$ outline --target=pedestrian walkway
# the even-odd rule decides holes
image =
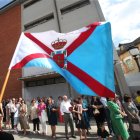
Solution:
[[[10,133],[11,133],[15,135],[14,136],[15,140],[51,140],[54,138],[51,138],[51,130],[49,124],[47,128],[48,128],[48,132],[47,136],[45,136],[41,134],[33,134],[32,131],[32,124],[30,124],[30,131],[27,132],[27,135],[24,136],[22,132],[20,131],[19,130],[19,134],[15,134],[10,129]],[[56,129],[57,135],[56,133],[57,137],[56,139],[63,140],[67,139],[65,137],[65,129],[64,124],[60,124],[56,126],[58,127]],[[89,139],[87,140],[96,140],[98,139],[97,136],[96,132],[97,130],[95,123],[92,123],[91,128],[89,131],[90,133],[87,138]],[[77,132],[76,127],[75,130],[77,138],[75,140],[79,140],[80,139]],[[70,139],[70,140],[74,139],[73,140],[75,139],[71,138]],[[114,140],[113,137],[112,140]],[[19,129],[20,130],[20,126]],[[7,131],[9,131],[8,129]],[[70,129],[69,130],[70,132]]]

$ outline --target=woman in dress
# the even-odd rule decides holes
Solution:
[[[82,114],[84,118],[87,125],[87,134],[91,134],[89,132],[90,127],[91,129],[90,124],[88,115],[87,111],[88,113],[88,105],[83,99],[82,97],[82,105],[83,111],[82,109],[83,113]]]
[[[93,109],[93,115],[95,119],[97,126],[97,131],[101,124],[103,124],[105,121],[105,116],[106,118],[105,113],[104,107],[99,98],[95,96],[93,96],[91,101],[91,105]]]
[[[46,112],[46,104],[42,101],[44,100],[40,99],[40,102],[37,108],[38,115],[42,128],[42,134],[45,135],[47,134],[47,128],[46,123],[47,119]]]
[[[117,135],[118,140],[128,140],[129,136],[129,134],[127,130],[124,125],[123,120],[122,120],[124,116],[128,116],[123,112],[122,112],[118,105],[116,105],[118,104],[114,102],[114,98],[109,98],[109,100],[107,104],[110,111],[110,115],[112,123],[113,129],[115,133],[116,137]]]
[[[20,112],[19,116],[19,120],[21,127],[22,131],[23,130],[25,136],[26,134],[26,130],[30,128],[29,127],[27,115],[27,105],[26,105],[24,100],[22,100],[21,103],[19,110]]]
[[[75,121],[75,125],[78,131],[80,138],[80,140],[82,139],[82,132],[80,127],[81,123],[82,107],[82,105],[80,105],[78,99],[74,99],[73,102],[73,108],[72,113],[73,111],[73,117]]]
[[[36,101],[34,98],[31,102],[30,112],[30,116],[33,123],[33,133],[37,132],[36,131],[36,129],[39,134],[39,129],[40,131],[39,126],[39,119],[37,113],[37,106]]]
[[[57,118],[57,110],[58,112],[57,108],[53,102],[51,98],[48,98],[47,112],[48,118],[48,122],[50,126],[51,124],[52,138],[56,138],[56,132]]]
[[[58,111],[58,118],[60,123],[63,123],[64,121],[62,114],[61,116],[60,107],[61,103],[63,100],[62,96],[59,96],[58,99],[57,103]]]
[[[2,123],[4,114],[3,110],[2,103],[0,103],[0,131],[2,131]]]
[[[80,140],[82,140],[84,136],[84,140],[88,139],[87,138],[86,130],[88,129],[88,124],[86,122],[86,118],[85,120],[82,104],[82,98],[80,97],[76,100],[74,100],[74,106],[72,111],[75,115],[74,114],[75,118],[74,116],[75,119],[76,127],[78,130],[80,138]]]

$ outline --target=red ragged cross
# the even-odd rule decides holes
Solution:
[[[109,97],[114,97],[114,92],[109,89],[103,85],[95,79],[79,68],[70,62],[67,62],[67,70],[75,76],[89,87],[89,88],[100,96],[105,96],[104,92],[105,94],[106,92],[106,96]],[[90,25],[88,30],[81,33],[81,35],[71,44],[66,49],[67,53],[67,57],[68,56],[73,53],[73,51],[79,47],[93,32],[95,29],[100,23],[97,23]],[[22,63],[23,66],[31,60],[35,58],[38,58],[42,56],[40,55],[43,55],[43,57],[50,58],[52,59],[51,54],[52,52],[53,54],[53,50],[51,49],[39,40],[33,36],[33,35],[29,33],[25,33],[25,36],[31,40],[35,43],[46,52],[47,52],[48,55],[45,54],[37,54],[37,56],[30,55],[28,59],[24,59],[19,63]],[[56,61],[57,65],[58,63],[55,56],[54,58],[54,61]],[[29,60],[28,62],[24,60]]]

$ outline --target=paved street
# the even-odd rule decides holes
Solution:
[[[14,136],[15,140],[49,140],[53,139],[51,137],[51,130],[49,125],[48,127],[48,132],[47,136],[44,136],[40,134],[34,134],[31,132],[28,132],[26,136],[23,136],[23,134],[20,130],[19,134],[15,134],[11,131],[9,132],[14,134]],[[57,127],[57,138],[55,139],[59,139],[61,140],[65,139],[64,129],[64,125],[63,124],[59,124]],[[90,132],[90,135],[88,135],[88,140],[97,140],[96,130],[97,132],[95,124],[92,124]],[[79,138],[76,130],[76,134],[77,138],[74,140],[78,140]],[[32,124],[30,124],[30,129],[31,127],[30,131],[32,130]],[[69,139],[72,140],[72,138]]]

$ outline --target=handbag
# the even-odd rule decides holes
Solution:
[[[100,114],[99,110],[97,109],[96,108],[93,112],[94,115]]]

